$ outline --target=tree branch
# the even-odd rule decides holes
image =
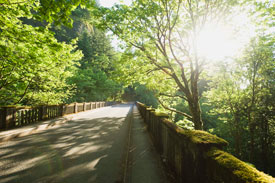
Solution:
[[[171,98],[177,97],[181,98],[187,101],[187,98],[181,95],[171,95],[162,93],[158,94],[160,95],[168,97],[173,97]]]
[[[157,99],[159,103],[160,103],[162,107],[172,112],[178,113],[179,114],[189,119],[190,120],[192,120],[192,117],[189,115],[185,113],[172,108],[166,106],[158,99]]]

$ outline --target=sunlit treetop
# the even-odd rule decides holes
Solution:
[[[38,101],[41,103],[61,103],[63,99],[69,96],[70,92],[66,80],[71,75],[77,60],[81,59],[82,55],[81,51],[76,51],[75,40],[71,44],[61,43],[56,40],[53,33],[46,27],[35,27],[26,24],[22,21],[22,17],[32,19],[35,12],[33,11],[39,12],[40,5],[38,1],[5,1],[0,4],[0,64],[1,62],[0,71],[1,75],[0,86],[0,105],[16,104],[21,103],[27,96],[29,100]]]
[[[57,0],[59,1],[53,0],[30,0],[26,1],[22,0],[2,0],[0,3],[0,9],[2,5],[3,6],[17,6],[17,8],[21,10],[30,15],[30,13],[29,9],[31,9],[32,14],[33,18],[34,18],[41,21],[45,21],[49,23],[62,24],[69,26],[73,25],[72,24],[72,19],[70,18],[71,12],[77,8],[79,6],[88,8],[93,6],[96,4],[94,0]]]

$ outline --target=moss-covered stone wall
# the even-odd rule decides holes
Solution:
[[[230,154],[223,151],[222,148],[228,144],[225,140],[204,131],[192,130],[186,130],[182,129],[170,121],[168,119],[168,115],[161,113],[156,113],[153,109],[148,107],[141,103],[137,102],[137,106],[146,124],[156,147],[170,171],[174,172],[177,182],[188,183],[275,183],[275,178],[261,172],[249,165],[236,158]]]

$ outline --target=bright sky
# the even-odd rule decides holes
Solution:
[[[200,55],[207,58],[211,60],[219,60],[225,57],[231,57],[239,55],[244,47],[255,34],[255,29],[254,27],[245,13],[238,13],[231,19],[230,24],[219,25],[215,24],[207,24],[200,34],[197,39],[198,49]]]
[[[241,51],[244,46],[248,43],[249,39],[253,36],[254,32],[253,28],[250,24],[250,20],[248,19],[246,14],[242,13],[238,13],[235,17],[232,17],[231,21],[231,25],[223,25],[219,26],[215,24],[209,24],[202,30],[200,35],[197,38],[198,51],[200,56],[207,58],[213,61],[215,60],[219,60],[225,57],[230,57],[238,55]],[[130,5],[133,0],[98,0],[100,5],[106,7],[110,8],[115,4],[123,4]],[[113,36],[113,45],[118,45],[118,40]],[[236,28],[242,29],[236,34]]]
[[[130,5],[131,4],[131,0],[99,0],[100,5],[105,7],[109,7],[108,8],[113,6],[115,3],[118,4],[123,4]]]

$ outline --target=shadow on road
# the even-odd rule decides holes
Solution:
[[[0,183],[12,182],[29,183],[33,182],[38,183],[51,183],[58,182],[67,183],[104,182],[112,183],[116,181],[119,176],[121,163],[121,158],[127,136],[127,121],[124,117],[95,118],[94,119],[84,118],[71,121],[64,125],[38,133],[11,141],[0,146]],[[127,104],[113,107],[130,107]]]

